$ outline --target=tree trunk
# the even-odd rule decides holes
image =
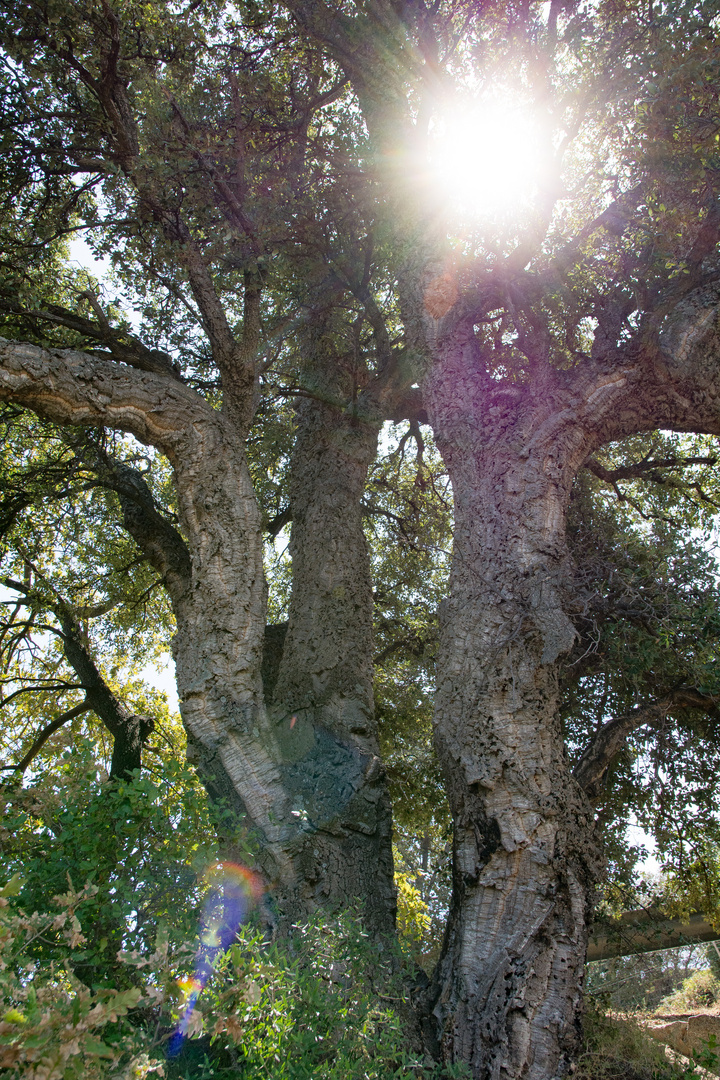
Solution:
[[[551,1078],[565,1073],[579,1033],[582,979],[593,890],[600,868],[590,807],[568,768],[558,717],[558,658],[573,645],[574,629],[563,609],[563,589],[571,571],[565,544],[565,512],[572,477],[587,452],[581,428],[571,422],[561,395],[536,393],[534,400],[520,388],[494,386],[472,362],[472,343],[457,334],[427,381],[425,401],[454,486],[455,536],[449,598],[442,604],[435,725],[436,744],[446,777],[455,830],[453,896],[443,952],[431,992],[433,1026],[445,1060],[468,1062],[475,1078]]]
[[[292,799],[292,811],[303,832],[294,855],[297,882],[280,898],[287,915],[314,907],[341,907],[353,899],[361,901],[367,928],[384,935],[394,931],[395,910],[390,803],[385,773],[380,760],[373,692],[372,633],[373,602],[369,559],[362,528],[361,502],[369,466],[377,451],[378,425],[361,421],[349,411],[316,400],[300,399],[297,409],[298,432],[291,465],[291,486],[293,586],[288,629],[271,713],[282,754],[284,782]]]
[[[174,652],[181,712],[189,738],[188,757],[195,765],[214,802],[232,810],[231,821],[239,827],[234,841],[231,828],[224,846],[226,857],[246,862],[249,851],[257,851],[256,866],[261,872],[273,900],[291,895],[299,899],[290,913],[294,919],[308,916],[314,907],[298,902],[305,895],[303,861],[297,857],[306,840],[306,819],[296,811],[297,796],[287,758],[296,736],[306,730],[302,717],[288,734],[275,709],[266,709],[261,676],[266,617],[266,586],[264,577],[262,524],[245,458],[244,443],[230,422],[216,423],[175,462],[181,524],[188,540],[192,572],[187,589],[173,600],[177,622]]]
[[[126,469],[110,468],[106,483],[120,493],[126,526],[164,579],[178,624],[173,647],[181,711],[189,742],[188,752],[213,800],[225,802],[238,826],[237,844],[228,841],[226,856],[246,860],[248,848],[257,850],[257,864],[272,895],[279,897],[281,914],[302,918],[318,907],[355,895],[364,899],[372,927],[392,930],[393,901],[389,811],[373,716],[371,652],[372,597],[359,506],[368,464],[375,452],[377,431],[330,407],[302,418],[294,481],[296,586],[287,651],[272,709],[266,709],[261,676],[266,617],[262,523],[245,457],[244,437],[234,421],[181,383],[69,350],[61,352],[8,342],[0,344],[0,398],[14,400],[59,423],[80,423],[123,429],[166,453],[175,471],[182,538],[154,509],[148,490]]]

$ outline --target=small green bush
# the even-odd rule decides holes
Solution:
[[[709,942],[705,949],[705,958],[712,973],[716,980],[720,981],[720,945],[716,942]]]
[[[681,1013],[714,1006],[720,999],[720,984],[710,968],[696,971],[689,978],[685,980],[680,988],[660,1002],[657,1011],[661,1013]]]
[[[144,1077],[162,1067],[159,1061],[152,1062],[145,1051],[143,1034],[128,1023],[128,1014],[143,1001],[139,988],[91,991],[74,976],[70,965],[50,964],[42,971],[32,957],[32,945],[48,936],[65,941],[70,955],[85,944],[76,912],[83,903],[91,900],[95,891],[92,886],[78,892],[70,891],[55,898],[56,913],[28,914],[10,909],[8,900],[20,891],[21,882],[15,877],[0,892],[0,1073],[5,1077],[26,1080],[97,1080],[116,1073],[116,1066],[125,1064],[121,1077]]]
[[[334,921],[318,918],[295,930],[290,941],[266,946],[258,934],[247,927],[218,964],[213,979],[200,997],[193,1029],[196,1036],[205,1031],[213,1041],[206,1066],[218,1063],[208,1076],[284,1080],[385,1080],[394,1077],[458,1077],[466,1075],[464,1069],[441,1070],[410,1049],[405,1019],[409,1011],[398,953],[370,941],[353,913],[345,913]],[[178,1073],[190,1079],[194,1073]]]

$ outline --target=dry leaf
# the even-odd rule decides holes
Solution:
[[[226,1029],[227,1033],[235,1042],[239,1042],[242,1038],[243,1032],[243,1026],[240,1020],[237,1016],[230,1016],[226,1018]]]
[[[254,981],[249,981],[242,996],[244,1001],[250,1004],[255,1004],[259,1002],[262,995],[261,985]]]

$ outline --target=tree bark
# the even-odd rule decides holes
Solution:
[[[373,691],[372,632],[373,601],[369,558],[364,537],[360,505],[369,466],[377,451],[378,424],[362,420],[352,411],[316,400],[300,399],[297,406],[298,430],[291,465],[290,498],[292,517],[291,552],[293,564],[293,584],[288,628],[271,712],[283,757],[283,778],[293,798],[293,813],[302,824],[302,840],[296,852],[297,884],[281,899],[287,913],[310,906],[341,907],[351,900],[361,901],[367,927],[381,934],[393,933],[396,907],[391,840],[392,824],[386,776],[380,760]]]
[[[279,754],[266,715],[262,693],[261,664],[265,625],[266,591],[263,568],[261,519],[245,457],[243,432],[221,411],[214,410],[196,393],[174,379],[69,350],[48,350],[16,342],[1,342],[0,347],[0,398],[24,405],[60,424],[81,424],[125,430],[165,453],[173,466],[178,495],[180,526],[187,543],[190,571],[178,566],[177,545],[165,538],[166,560],[177,571],[164,577],[177,621],[174,652],[181,711],[189,741],[189,752],[212,796],[226,800],[254,839],[260,867],[269,885],[292,879],[294,868],[289,853],[298,832],[281,778]],[[162,529],[152,535],[154,562],[161,564]]]
[[[568,767],[557,711],[559,663],[573,643],[573,570],[565,540],[565,516],[572,481],[583,462],[599,445],[635,432],[663,426],[717,434],[720,427],[718,288],[714,285],[681,301],[665,319],[661,334],[645,332],[624,349],[572,371],[541,370],[524,382],[495,381],[488,375],[469,320],[460,315],[429,331],[434,356],[423,388],[428,413],[453,484],[455,507],[454,550],[448,597],[441,609],[435,725],[436,744],[446,777],[455,830],[453,896],[445,943],[430,995],[431,1028],[446,1060],[468,1062],[475,1078],[555,1078],[568,1069],[579,1031],[582,979],[595,883],[602,868],[590,804]]]
[[[572,646],[575,630],[563,609],[564,589],[571,572],[564,534],[565,511],[574,472],[587,453],[582,427],[568,421],[566,403],[549,393],[533,398],[514,387],[495,388],[474,362],[472,339],[459,332],[446,344],[426,384],[425,401],[454,486],[455,534],[449,596],[441,608],[435,724],[436,745],[445,774],[454,824],[453,896],[443,953],[434,977],[431,1005],[435,1033],[445,1060],[467,1062],[475,1078],[556,1077],[566,1071],[579,1034],[582,976],[594,885],[601,867],[590,805],[569,770],[557,714],[559,657]]]
[[[300,407],[300,437],[294,460],[293,509],[297,516],[293,544],[297,578],[286,647],[272,708],[266,709],[262,677],[266,614],[262,523],[246,461],[244,435],[231,415],[216,410],[178,380],[71,351],[52,351],[13,342],[0,342],[0,398],[23,404],[55,422],[123,429],[164,452],[174,468],[182,536],[156,512],[148,491],[128,469],[110,470],[104,481],[120,493],[126,527],[162,576],[178,623],[173,648],[181,713],[188,736],[188,752],[212,798],[232,810],[237,837],[226,841],[226,857],[245,859],[250,848],[272,895],[279,899],[279,914],[294,919],[353,896],[361,898],[373,929],[392,931],[394,914],[389,805],[378,753],[372,694],[372,594],[360,516],[360,499],[369,462],[375,455],[378,425],[362,424],[333,406]]]

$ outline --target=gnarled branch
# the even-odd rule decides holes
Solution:
[[[60,624],[60,631],[55,630],[61,640],[66,659],[73,669],[86,696],[81,711],[92,710],[107,728],[113,739],[113,750],[110,772],[110,777],[125,778],[141,766],[142,747],[154,728],[153,718],[132,713],[118,700],[104,679],[85,644],[72,607],[56,593],[54,601],[43,596],[42,604],[53,611]],[[21,593],[25,606],[33,603],[32,587],[7,579],[5,583]],[[60,723],[51,730],[46,729],[39,738],[43,738],[39,745],[59,727]]]
[[[123,524],[152,566],[160,575],[174,605],[180,603],[187,593],[192,574],[191,558],[186,544],[178,530],[158,511],[151,490],[139,472],[125,463],[117,461],[93,443],[86,443],[75,451],[95,473],[101,486],[115,492],[119,499],[123,515]]]
[[[693,708],[716,716],[720,697],[704,694],[692,688],[679,688],[665,695],[656,701],[636,708],[603,724],[595,734],[583,753],[574,770],[574,776],[589,798],[595,799],[599,796],[603,780],[610,766],[622,749],[629,735],[645,724],[657,724],[673,708]]]
[[[3,768],[14,770],[15,775],[12,779],[13,783],[22,776],[47,741],[54,733],[71,720],[91,709],[87,699],[61,714],[43,728],[19,763]]]
[[[109,427],[130,432],[143,442],[157,447],[173,459],[177,447],[194,423],[213,418],[211,409],[195,391],[164,375],[138,370],[74,350],[50,350],[33,345],[0,339],[0,399],[28,407],[44,418],[63,424]]]

